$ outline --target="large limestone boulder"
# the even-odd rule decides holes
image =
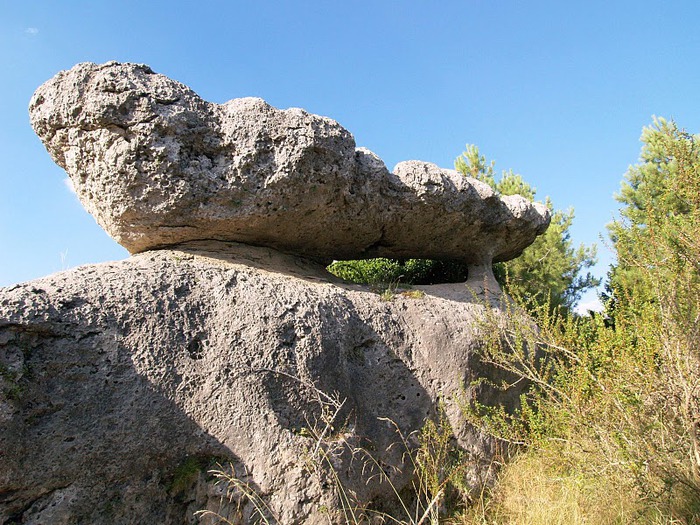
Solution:
[[[463,420],[459,398],[498,396],[499,403],[515,403],[519,392],[489,392],[479,378],[499,379],[477,357],[485,321],[503,314],[490,263],[515,257],[549,225],[547,208],[518,196],[500,198],[485,184],[424,162],[401,162],[391,174],[377,155],[356,146],[351,135],[336,122],[295,109],[280,111],[257,99],[236,99],[222,105],[207,103],[186,87],[140,64],[81,64],[40,86],[30,103],[31,122],[52,156],[68,173],[84,206],[112,236],[135,255],[121,262],[87,266],[0,290],[0,523],[52,524],[215,523],[216,519],[195,514],[203,509],[217,512],[231,523],[251,523],[258,508],[279,524],[345,523],[344,508],[397,509],[396,492],[410,486],[414,474],[407,454],[416,446],[415,433],[444,406],[455,443],[472,459],[469,482],[477,488],[494,454],[493,443]],[[469,282],[422,287],[388,301],[360,286],[343,284],[328,274],[320,261],[378,256],[452,259],[469,263]],[[241,484],[227,497],[206,470],[218,464],[232,471]]]
[[[480,393],[461,389],[479,377],[493,374],[477,361],[481,324],[493,307],[462,284],[416,287],[423,297],[399,295],[389,302],[361,287],[337,283],[319,265],[269,249],[222,243],[193,243],[174,250],[148,251],[121,262],[85,266],[0,291],[0,523],[67,524],[195,523],[195,511],[209,508],[235,523],[250,523],[255,492],[280,524],[343,523],[340,487],[354,496],[352,504],[391,509],[394,491],[377,474],[378,465],[399,489],[408,484],[412,472],[396,428],[407,436],[421,428],[443,402],[458,445],[473,456],[473,483],[492,453],[492,444],[464,422],[457,398]],[[252,494],[237,492],[229,505],[205,471],[217,463],[231,465]],[[331,429],[323,415],[335,415]],[[331,454],[326,462],[318,450]]]
[[[82,203],[108,233],[132,253],[198,240],[232,241],[273,248],[326,261],[374,257],[411,257],[461,260],[487,269],[493,261],[507,260],[520,254],[549,224],[549,213],[544,205],[531,203],[519,196],[500,198],[485,184],[424,162],[401,162],[391,174],[377,155],[356,146],[352,135],[335,121],[297,109],[279,110],[256,98],[235,99],[221,105],[203,101],[189,88],[142,65],[111,63],[100,65],[85,63],[60,73],[39,88],[30,102],[31,123],[56,162],[67,171]]]

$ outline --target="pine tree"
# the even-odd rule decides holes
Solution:
[[[635,295],[640,300],[648,300],[651,292],[646,273],[639,268],[640,250],[654,244],[655,238],[660,235],[659,224],[664,224],[665,235],[670,235],[670,226],[680,232],[683,228],[684,219],[696,212],[700,207],[698,196],[688,193],[698,185],[695,179],[700,171],[700,135],[692,135],[678,128],[675,122],[656,117],[652,125],[643,129],[641,140],[643,145],[639,163],[629,168],[616,199],[624,206],[620,209],[621,218],[609,226],[611,238],[618,256],[618,263],[611,269],[608,288],[610,292],[608,296],[610,310],[614,309],[615,295]]]

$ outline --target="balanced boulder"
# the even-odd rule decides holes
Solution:
[[[353,137],[335,121],[297,109],[277,110],[258,98],[235,99],[221,106],[204,101],[188,88],[141,65],[112,63],[80,64],[48,81],[33,96],[30,107],[32,125],[57,163],[67,171],[82,203],[112,237],[134,254],[125,261],[89,265],[0,290],[0,523],[54,524],[233,523],[313,524],[364,522],[381,515],[403,518],[431,498],[411,490],[417,473],[411,458],[420,444],[417,436],[428,420],[436,421],[463,462],[460,472],[465,489],[479,490],[491,470],[497,443],[465,420],[462,410],[469,398],[514,408],[526,384],[508,378],[479,356],[486,336],[504,317],[503,299],[494,280],[490,263],[515,257],[549,226],[549,211],[518,196],[500,197],[486,184],[424,162],[401,162],[392,174],[374,153],[356,146]],[[422,287],[387,299],[362,286],[343,283],[325,271],[325,261],[377,257],[455,259],[469,264],[469,281]],[[233,477],[219,485],[212,468]],[[488,385],[514,384],[505,392]]]
[[[31,123],[56,162],[67,171],[82,203],[110,235],[132,253],[199,240],[231,241],[263,246],[324,261],[377,257],[408,257],[458,260],[485,266],[517,256],[549,225],[549,212],[544,205],[532,203],[519,196],[500,198],[486,184],[425,162],[402,162],[391,174],[377,155],[356,146],[352,135],[335,121],[294,108],[280,111],[258,98],[235,99],[221,105],[204,101],[189,88],[142,65],[111,63],[100,65],[85,62],[59,74],[39,88],[30,102]]]

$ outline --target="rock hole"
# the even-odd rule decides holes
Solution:
[[[190,358],[194,360],[199,360],[203,358],[203,346],[201,340],[196,338],[191,340],[187,347],[187,350]]]

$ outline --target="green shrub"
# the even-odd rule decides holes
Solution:
[[[535,310],[536,325],[524,321],[514,305],[507,324],[491,323],[490,338],[482,351],[483,360],[532,384],[514,413],[473,400],[465,411],[470,420],[501,439],[521,447],[531,468],[561,480],[557,490],[569,487],[578,506],[586,494],[621,494],[625,501],[609,517],[567,518],[573,523],[700,523],[700,300],[700,139],[677,129],[674,123],[659,120],[643,133],[644,148],[640,165],[631,168],[623,188],[623,217],[611,227],[618,260],[609,285],[612,319],[600,315],[584,317],[560,314],[544,306]],[[504,483],[493,492],[492,516],[496,516],[523,486],[513,480],[517,462],[503,472]],[[540,523],[512,516],[496,523]]]
[[[377,259],[337,261],[327,267],[329,272],[347,281],[355,283],[381,287],[386,287],[392,285],[419,285],[466,281],[468,276],[466,264],[453,261],[444,261],[421,259],[395,260],[383,258],[375,258]]]

